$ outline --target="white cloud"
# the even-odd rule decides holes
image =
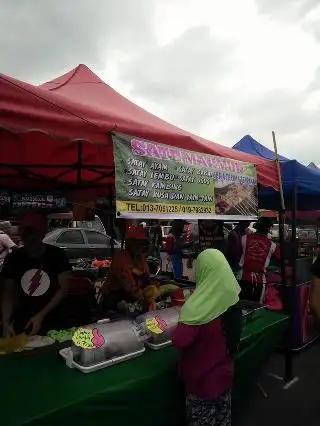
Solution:
[[[153,16],[155,0],[119,0],[115,1],[111,0],[27,0],[1,0],[0,27],[0,68],[2,73],[6,73],[18,78],[37,82],[58,75],[81,63],[85,63],[97,72],[101,72],[105,68],[105,64],[132,53],[139,46],[154,42],[153,37]]]
[[[318,0],[256,0],[258,10],[261,14],[265,14],[269,16],[278,21],[288,21],[295,22],[299,21],[304,18],[306,14],[313,10],[318,4]]]
[[[36,0],[2,0],[0,19],[0,66],[2,72],[36,83],[56,76],[81,63],[85,63],[116,89],[150,111],[175,124],[220,143],[232,145],[247,133],[271,147],[271,131],[276,130],[280,151],[285,155],[306,162],[311,160],[320,163],[320,153],[318,116],[320,103],[320,6],[316,0],[197,0],[117,0],[72,0],[66,1]]]
[[[271,130],[277,131],[280,149],[286,154],[306,162],[316,154],[320,158],[320,148],[316,148],[318,128],[317,117],[319,102],[318,90],[320,58],[320,45],[311,29],[316,20],[312,2],[308,1],[296,3],[288,2],[279,8],[277,2],[272,9],[269,3],[250,0],[239,2],[230,0],[225,2],[209,1],[196,2],[178,0],[174,2],[164,2],[158,14],[164,19],[158,21],[156,28],[159,47],[132,59],[121,75],[122,81],[132,81],[130,94],[142,104],[163,117],[194,132],[224,144],[233,145],[245,134],[249,133],[272,148]],[[140,72],[138,64],[148,62],[148,67]],[[298,143],[300,136],[305,144]],[[194,65],[186,67],[192,60]],[[181,68],[187,69],[183,74]]]

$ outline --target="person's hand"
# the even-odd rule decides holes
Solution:
[[[3,336],[4,338],[8,338],[14,336],[15,334],[15,332],[13,326],[8,322],[4,322],[3,325],[2,330],[3,328]]]
[[[42,326],[43,318],[44,317],[40,314],[37,314],[30,319],[26,325],[25,330],[29,335],[34,335],[38,333]]]

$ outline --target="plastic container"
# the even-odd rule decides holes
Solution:
[[[172,333],[178,323],[180,311],[180,307],[176,306],[169,308],[146,313],[139,316],[136,320],[140,327],[145,329],[148,336],[148,338],[145,344],[149,347],[153,349],[159,349],[167,346],[171,344],[171,339]],[[165,326],[161,333],[156,334],[148,330],[146,324],[148,320],[153,320],[155,319]]]
[[[115,363],[115,361],[120,362],[126,359],[130,359],[130,354],[139,354],[143,352],[144,346],[143,341],[139,340],[134,328],[134,323],[129,320],[121,320],[113,322],[99,322],[95,324],[81,328],[92,330],[97,329],[104,340],[102,347],[91,349],[86,349],[76,346],[71,347],[73,362],[82,367],[89,367],[109,361],[111,362],[104,365],[110,365]]]

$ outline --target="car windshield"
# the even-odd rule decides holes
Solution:
[[[48,232],[45,237],[43,241],[47,241],[45,240],[53,238],[59,235],[61,231],[61,229],[59,228]]]
[[[76,223],[76,227],[81,228],[83,228],[91,230],[95,230],[105,234],[105,230],[102,223],[101,223],[100,219],[96,218],[92,221],[77,221]]]

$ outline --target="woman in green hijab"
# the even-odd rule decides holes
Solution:
[[[186,400],[188,425],[197,426],[213,425],[218,426],[231,426],[231,390],[234,371],[234,356],[240,339],[241,327],[241,311],[238,305],[240,288],[234,275],[224,255],[219,250],[209,249],[199,255],[196,262],[196,289],[192,296],[187,300],[181,311],[178,325],[173,335],[173,344],[180,350],[180,370],[186,389]]]

